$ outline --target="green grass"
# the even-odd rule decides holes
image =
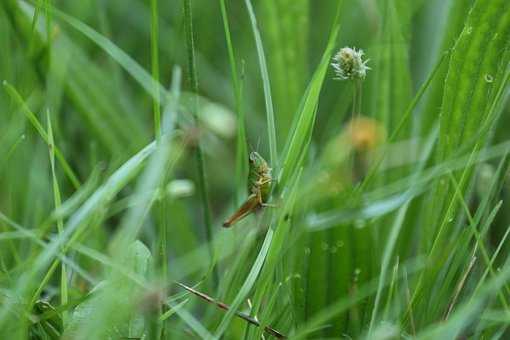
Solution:
[[[293,339],[318,338],[506,339],[510,317],[510,216],[508,212],[510,149],[508,94],[510,90],[510,2],[503,0],[400,1],[308,0],[253,1],[61,0],[5,0],[0,3],[0,196],[0,339],[97,339],[270,338],[279,333]],[[268,206],[227,230],[221,224],[247,197],[248,153],[253,149],[270,162],[274,182]],[[344,45],[363,49],[371,70],[354,94],[355,83],[337,80],[330,65],[333,54]],[[350,131],[353,107],[360,107],[362,122]],[[206,295],[197,296],[178,282]]]

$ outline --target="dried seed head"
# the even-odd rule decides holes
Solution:
[[[345,80],[353,80],[358,79],[362,80],[365,78],[367,70],[371,70],[366,64],[368,60],[363,61],[362,56],[363,58],[364,53],[361,49],[357,50],[354,48],[345,47],[340,49],[337,53],[333,58],[333,62],[331,64],[335,72],[337,77],[334,79]]]

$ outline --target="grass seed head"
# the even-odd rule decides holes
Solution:
[[[363,80],[366,76],[366,72],[371,69],[365,64],[369,61],[367,60],[363,60],[364,51],[360,49],[356,50],[355,48],[345,47],[339,50],[335,55],[331,64],[336,74],[336,79],[343,80],[357,80],[355,79]]]

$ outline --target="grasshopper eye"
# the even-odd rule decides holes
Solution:
[[[257,157],[256,158],[256,154],[255,152],[251,152],[249,156],[249,160],[250,162],[254,162],[255,161]]]

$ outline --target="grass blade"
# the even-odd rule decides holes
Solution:
[[[265,54],[255,14],[250,0],[245,0],[245,4],[247,8],[249,15],[253,33],[256,44],[256,48],[258,57],[260,70],[263,84],[266,112],[266,116],[270,157],[270,163],[277,173],[279,169],[279,163],[277,143],[275,122],[273,104],[271,96],[271,89]]]

